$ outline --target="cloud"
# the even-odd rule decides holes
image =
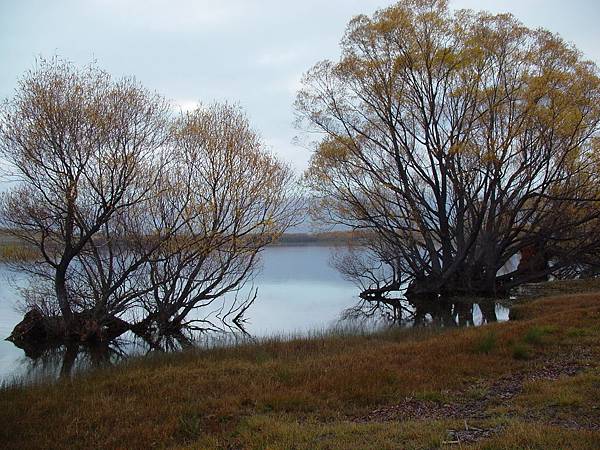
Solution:
[[[288,134],[284,134],[280,136],[270,136],[263,139],[266,148],[296,169],[298,175],[308,168],[308,163],[311,151],[294,143],[294,137],[293,132]]]
[[[95,0],[89,4],[92,11],[109,16],[116,22],[120,22],[132,28],[142,29],[148,32],[200,32],[217,28],[224,25],[229,27],[249,16],[248,3],[238,0],[223,2],[217,2],[209,0],[173,0],[169,1],[159,0],[146,0],[142,2],[135,0]]]
[[[297,48],[289,48],[287,49],[283,49],[268,51],[258,54],[256,61],[259,66],[276,67],[287,66],[299,60],[304,51]]]
[[[193,111],[199,107],[200,106],[200,102],[194,100],[185,99],[181,100],[178,100],[174,101],[175,109],[185,113],[185,112],[189,112]]]
[[[287,89],[289,93],[295,97],[298,92],[300,91],[303,86],[302,81],[303,77],[302,73],[296,73],[288,79],[287,84]]]

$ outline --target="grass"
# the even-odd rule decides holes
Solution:
[[[557,327],[548,325],[545,326],[534,326],[528,330],[524,337],[524,341],[529,344],[534,345],[541,345],[545,343],[545,337],[550,334],[557,332]]]
[[[36,259],[40,256],[39,252],[32,247],[17,243],[0,243],[0,262],[11,262],[32,261]]]
[[[475,352],[479,353],[488,354],[494,350],[497,346],[497,340],[496,335],[494,331],[490,331],[482,335],[480,339],[476,343],[475,348]]]
[[[521,392],[510,400],[491,402],[483,416],[469,419],[469,425],[483,429],[491,429],[495,432],[473,444],[461,443],[462,448],[596,448],[600,435],[590,424],[600,423],[600,369],[596,364],[600,351],[600,293],[554,296],[519,304],[516,321],[477,328],[404,331],[398,330],[372,335],[326,334],[286,341],[271,338],[259,343],[135,359],[123,364],[55,383],[7,387],[0,391],[0,445],[4,448],[210,448],[275,449],[452,448],[448,430],[464,428],[464,422],[450,417],[357,421],[372,411],[395,406],[407,398],[435,404],[460,404],[465,401],[484,402],[493,391],[494,381],[512,374],[538,370],[547,359],[576,358],[583,369],[574,376],[562,376],[554,381],[540,380],[526,381]]]
[[[528,360],[532,358],[532,352],[531,347],[525,344],[521,343],[518,343],[513,346],[512,355],[514,359],[519,360]]]

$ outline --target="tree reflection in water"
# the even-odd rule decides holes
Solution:
[[[342,323],[375,328],[390,326],[415,327],[457,327],[476,326],[499,321],[508,320],[509,308],[500,302],[488,299],[475,300],[461,299],[421,298],[379,298],[363,299],[355,306],[346,310],[342,315]]]
[[[168,335],[137,334],[130,333],[108,343],[94,345],[73,343],[53,346],[24,348],[26,355],[26,370],[20,382],[29,383],[44,380],[69,377],[91,369],[110,366],[133,357],[143,356],[160,353],[169,353],[198,348],[209,348],[234,345],[254,340],[243,328],[243,322],[234,327],[211,327],[203,328],[196,326]],[[356,306],[345,311],[342,316],[342,323],[372,330],[391,326],[414,327],[444,327],[475,326],[508,319],[508,308],[496,302],[488,300],[475,301],[461,300],[445,301],[441,299],[428,299],[382,298],[378,299],[363,299]]]
[[[83,345],[76,343],[72,343],[61,345],[50,345],[35,349],[31,348],[25,349],[25,371],[20,380],[24,383],[30,383],[52,379],[69,377],[78,372],[90,368],[98,368],[110,365],[127,358],[127,344],[125,340],[116,340],[106,344],[90,345]]]
[[[251,336],[240,326],[223,328],[219,330],[213,329],[200,331],[196,328],[180,331],[170,335],[153,336],[145,335],[141,336],[130,333],[107,343],[88,344],[71,343],[22,348],[25,352],[24,364],[25,370],[23,375],[16,381],[27,384],[42,381],[69,377],[93,369],[111,366],[131,358],[163,353],[170,353],[197,348],[208,348],[235,344],[248,341]]]

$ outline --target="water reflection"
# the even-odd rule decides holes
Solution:
[[[205,349],[223,346],[232,346],[253,340],[244,330],[240,329],[236,331],[202,333],[189,331],[167,336],[162,336],[158,339],[151,339],[128,333],[119,338],[108,343],[100,343],[95,345],[74,343],[52,345],[36,348],[31,347],[23,348],[25,355],[20,362],[22,369],[18,377],[4,380],[8,384],[14,382],[28,384],[70,377],[91,370],[115,365],[133,357],[148,356],[154,354],[173,353],[193,349]]]
[[[494,321],[508,320],[508,308],[499,303],[486,301],[444,302],[437,299],[433,302],[410,302],[404,299],[357,303],[359,291],[353,283],[343,278],[337,270],[328,264],[333,249],[326,247],[309,247],[275,247],[265,250],[263,270],[256,280],[256,285],[259,289],[257,300],[248,313],[248,321],[244,326],[249,336],[238,330],[224,330],[212,333],[190,333],[179,336],[159,337],[144,340],[130,333],[104,347],[94,348],[77,345],[40,348],[19,349],[10,342],[0,339],[0,383],[21,380],[26,383],[44,379],[55,379],[61,376],[72,376],[90,368],[115,364],[132,357],[164,352],[173,352],[191,347],[210,348],[217,346],[228,346],[274,336],[301,336],[340,326],[340,314],[343,310],[341,326],[352,325],[368,331],[390,326],[475,326]],[[7,337],[23,316],[13,309],[19,295],[16,290],[0,282],[0,337]],[[0,280],[3,271],[0,265]]]
[[[134,356],[142,356],[159,353],[167,353],[198,348],[213,348],[219,346],[230,346],[254,340],[244,329],[200,333],[189,331],[153,339],[138,336],[131,333],[108,344],[91,346],[74,343],[68,345],[50,346],[43,348],[25,348],[26,357],[22,363],[25,368],[20,381],[26,383],[72,376],[87,370],[116,364]],[[370,331],[392,326],[411,327],[450,327],[479,326],[487,323],[508,320],[509,308],[500,303],[487,300],[476,302],[465,300],[445,301],[441,299],[433,300],[381,299],[379,300],[363,300],[355,306],[344,311],[341,317],[342,324]]]
[[[494,322],[509,320],[509,307],[502,302],[486,299],[475,301],[467,299],[448,299],[438,298],[434,299],[382,298],[376,299],[362,299],[357,305],[344,311],[342,315],[342,322],[359,326],[375,329],[388,326],[415,327],[459,327],[478,326]]]
[[[107,344],[90,346],[86,346],[75,343],[71,343],[64,345],[48,346],[38,349],[34,352],[28,351],[21,364],[24,369],[16,381],[27,384],[68,377],[85,370],[109,366],[119,362],[127,358],[129,353],[124,341],[117,340]]]

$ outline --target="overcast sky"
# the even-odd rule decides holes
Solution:
[[[47,0],[0,0],[0,98],[11,96],[21,75],[34,64],[35,57],[58,55],[82,65],[96,59],[100,66],[115,76],[134,75],[146,86],[156,90],[184,109],[191,108],[199,101],[227,100],[239,103],[246,109],[253,124],[274,151],[300,171],[307,166],[309,151],[291,144],[294,136],[292,105],[302,74],[320,59],[336,58],[339,53],[338,44],[349,18],[360,13],[370,14],[379,8],[394,3],[381,0]],[[451,5],[456,8],[486,9],[493,12],[511,12],[530,27],[542,26],[558,33],[576,45],[589,58],[600,63],[600,0],[452,0]]]

